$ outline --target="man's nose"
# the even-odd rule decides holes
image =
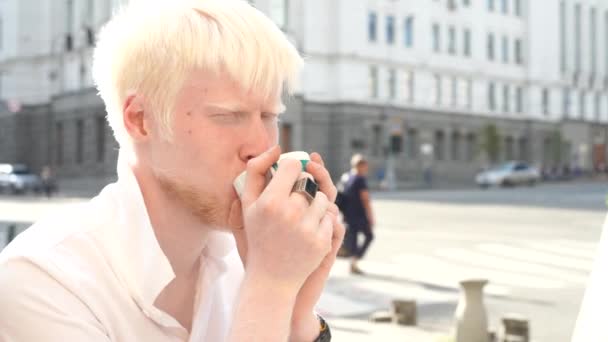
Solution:
[[[241,157],[245,162],[256,157],[269,149],[273,146],[277,144],[277,142],[272,133],[272,129],[260,118],[256,118],[248,130],[245,139],[241,152]]]

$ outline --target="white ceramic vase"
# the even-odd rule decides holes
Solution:
[[[459,302],[456,309],[455,316],[456,321],[455,336],[456,342],[489,342],[487,315],[483,300],[483,287],[487,284],[487,280],[481,279],[473,279],[469,280],[460,281],[461,291]]]

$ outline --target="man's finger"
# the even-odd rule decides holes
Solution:
[[[255,201],[261,194],[263,192],[266,185],[266,175],[268,171],[278,159],[281,152],[280,146],[276,145],[275,146],[258,156],[250,160],[247,164],[247,175],[242,197],[242,205],[246,207]]]
[[[280,162],[277,170],[272,179],[263,192],[266,193],[275,195],[284,196],[285,199],[290,196],[294,185],[300,176],[302,168],[300,160],[291,159],[287,159],[284,159]]]
[[[305,220],[306,220],[313,224],[317,224],[326,216],[326,212],[330,204],[325,194],[321,192],[317,192],[317,193],[314,199],[307,210],[305,216]]]
[[[310,161],[307,165],[306,171],[311,174],[319,186],[319,190],[325,194],[331,202],[335,201],[337,194],[337,190],[333,183],[330,175],[327,169],[321,164],[315,161]]]
[[[310,156],[312,161],[313,161],[319,164],[324,167],[325,165],[323,160],[320,154],[316,152],[312,152]]]

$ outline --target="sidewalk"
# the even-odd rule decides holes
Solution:
[[[444,334],[439,334],[431,332],[415,327],[404,327],[390,323],[371,323],[366,321],[342,319],[330,319],[329,323],[332,330],[332,341],[343,342],[396,341],[429,342],[446,342],[450,340]]]
[[[376,268],[375,273],[361,276],[350,274],[348,260],[338,259],[332,270],[324,292],[317,307],[318,312],[325,317],[332,327],[332,333],[336,341],[381,341],[385,342],[400,341],[442,342],[449,341],[453,312],[458,296],[457,289],[431,289],[419,284],[400,281]],[[396,299],[409,299],[417,301],[418,319],[418,326],[401,326],[394,323],[374,323],[369,321],[369,316],[373,313],[379,311],[390,311],[391,302]],[[362,261],[362,266],[374,269],[371,264],[367,265],[367,261]]]

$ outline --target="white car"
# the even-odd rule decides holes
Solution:
[[[512,161],[506,163],[482,172],[476,175],[476,182],[480,187],[485,188],[492,186],[513,186],[523,184],[533,186],[540,180],[540,172],[536,168],[529,165],[524,162]]]
[[[32,173],[24,164],[0,164],[0,192],[7,190],[12,193],[22,193],[27,191],[38,192],[41,190],[42,184],[40,177]]]

